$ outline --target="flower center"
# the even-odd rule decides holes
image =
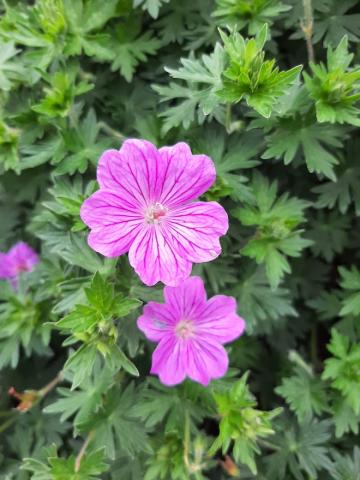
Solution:
[[[194,333],[194,326],[192,321],[188,320],[182,320],[176,325],[175,330],[176,334],[179,338],[186,339],[190,338]]]
[[[166,215],[168,211],[168,209],[160,203],[156,202],[147,209],[145,213],[145,218],[148,224],[158,224]]]

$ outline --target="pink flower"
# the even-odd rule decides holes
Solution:
[[[38,256],[34,250],[30,246],[23,242],[19,242],[6,253],[0,253],[0,279],[6,279],[10,280],[13,286],[16,287],[18,276],[23,272],[30,272],[39,261]]]
[[[216,174],[212,160],[204,155],[193,155],[188,145],[184,143],[158,149],[148,141],[131,139],[124,142],[120,151],[108,150],[101,156],[96,176],[101,189],[85,201],[81,209],[81,219],[92,229],[87,239],[91,248],[107,257],[117,257],[129,251],[129,261],[145,284],[153,285],[159,281],[172,286],[178,285],[191,274],[192,263],[208,262],[216,258],[221,252],[219,237],[225,234],[228,228],[228,218],[224,209],[216,202],[193,201],[208,190],[215,180]]]
[[[193,276],[187,279],[179,287],[164,287],[165,304],[150,302],[144,307],[143,315],[138,318],[137,324],[149,340],[159,342],[153,354],[152,361],[151,373],[159,375],[161,382],[166,385],[173,385],[181,383],[186,377],[207,386],[210,380],[221,377],[225,374],[228,368],[228,356],[222,344],[232,341],[243,333],[245,328],[245,321],[236,314],[236,302],[234,298],[222,295],[217,295],[207,300],[202,278]]]

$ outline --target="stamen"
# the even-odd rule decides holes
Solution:
[[[168,209],[160,203],[156,202],[148,208],[145,214],[145,218],[148,224],[158,224],[166,215],[168,211]]]
[[[175,332],[178,337],[183,339],[187,339],[193,336],[194,334],[194,326],[192,321],[188,320],[182,320],[176,325],[175,330]]]

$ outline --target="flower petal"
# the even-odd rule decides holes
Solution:
[[[129,206],[118,194],[111,191],[103,190],[99,190],[86,200],[81,207],[80,215],[82,219],[92,230],[88,237],[88,242],[91,248],[105,256],[110,257],[116,257],[128,251],[135,238],[144,227],[144,220],[141,214]]]
[[[143,315],[138,318],[137,323],[138,328],[142,331],[149,340],[154,341],[159,341],[167,334],[171,331],[173,331],[173,327],[176,322],[176,318],[174,317],[172,309],[167,305],[154,302],[149,302],[144,308]]]
[[[31,271],[34,267],[39,261],[39,258],[36,252],[28,245],[24,242],[19,242],[10,249],[7,254],[8,259],[10,268],[14,275],[22,271]]]
[[[164,294],[165,301],[174,312],[178,320],[186,318],[191,319],[196,318],[198,312],[203,310],[206,303],[206,293],[203,281],[200,277],[194,276],[188,278],[176,287],[165,287]]]
[[[225,375],[227,371],[229,362],[227,353],[223,346],[215,341],[208,339],[206,341],[201,338],[195,337],[197,338],[191,341],[191,355],[189,355],[186,373],[189,378],[204,385],[208,385],[211,379],[219,378]]]
[[[0,279],[8,279],[12,277],[11,268],[11,267],[7,254],[1,253],[0,254]]]
[[[152,358],[152,365],[150,373],[159,375],[160,381],[164,384],[170,386],[178,384],[184,380],[186,375],[187,361],[188,356],[186,351],[187,347],[186,342],[179,342],[173,335],[168,335],[162,339],[153,353]]]
[[[180,283],[190,275],[192,266],[190,262],[178,255],[174,249],[170,238],[165,230],[161,230],[155,226],[149,226],[141,231],[130,248],[129,253],[129,261],[132,266],[146,285],[151,286],[160,281],[167,285],[174,286]]]
[[[193,155],[189,147],[186,143],[180,142],[171,147],[164,147],[159,149],[159,153],[163,161],[163,168],[166,168],[166,174],[163,179],[162,192],[160,202],[161,203],[171,208],[188,202],[197,198],[209,189],[216,179],[216,173],[214,165],[211,159],[205,155]]]
[[[145,140],[129,139],[124,142],[120,150],[121,151],[111,150],[106,151],[99,160],[97,175],[98,182],[102,188],[106,188],[116,191],[120,187],[122,191],[126,192],[129,198],[143,206],[145,206],[152,202],[159,201],[164,180],[167,170],[167,164],[160,156],[158,151],[153,144]]]
[[[203,340],[215,340],[221,343],[227,343],[242,335],[245,329],[245,321],[236,314],[236,300],[232,297],[221,295],[216,295],[207,302],[205,307],[200,316],[196,321],[196,332]]]
[[[190,261],[199,263],[214,260],[221,252],[221,248],[219,238],[227,232],[228,228],[228,217],[226,212],[221,205],[216,202],[194,202],[189,204],[175,209],[169,215],[166,220],[168,226],[171,232],[174,242],[175,247],[180,255]]]

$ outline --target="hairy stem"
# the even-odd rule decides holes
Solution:
[[[81,465],[82,458],[83,458],[86,452],[86,450],[88,446],[91,441],[94,434],[94,430],[91,430],[87,435],[83,444],[75,460],[75,471],[76,473],[79,472]]]
[[[126,136],[120,132],[117,131],[111,127],[105,122],[104,121],[100,121],[98,124],[99,127],[106,133],[116,138],[121,141],[125,140],[126,138]]]
[[[231,132],[231,123],[232,119],[231,110],[231,105],[229,102],[226,106],[225,126],[227,133],[230,134]]]
[[[276,445],[272,444],[272,443],[262,439],[257,439],[258,443],[265,448],[274,451],[279,451],[282,449]]]
[[[44,397],[60,383],[64,380],[64,376],[62,371],[60,371],[53,380],[52,380],[46,385],[38,391],[40,397]]]
[[[185,416],[184,436],[183,449],[183,458],[186,469],[188,473],[188,479],[190,476],[191,466],[189,458],[190,442],[190,420],[189,413],[186,409]]]
[[[309,62],[314,62],[315,60],[314,49],[312,41],[313,29],[313,15],[312,0],[303,0],[304,18],[301,22],[301,27],[303,31],[306,42]]]

